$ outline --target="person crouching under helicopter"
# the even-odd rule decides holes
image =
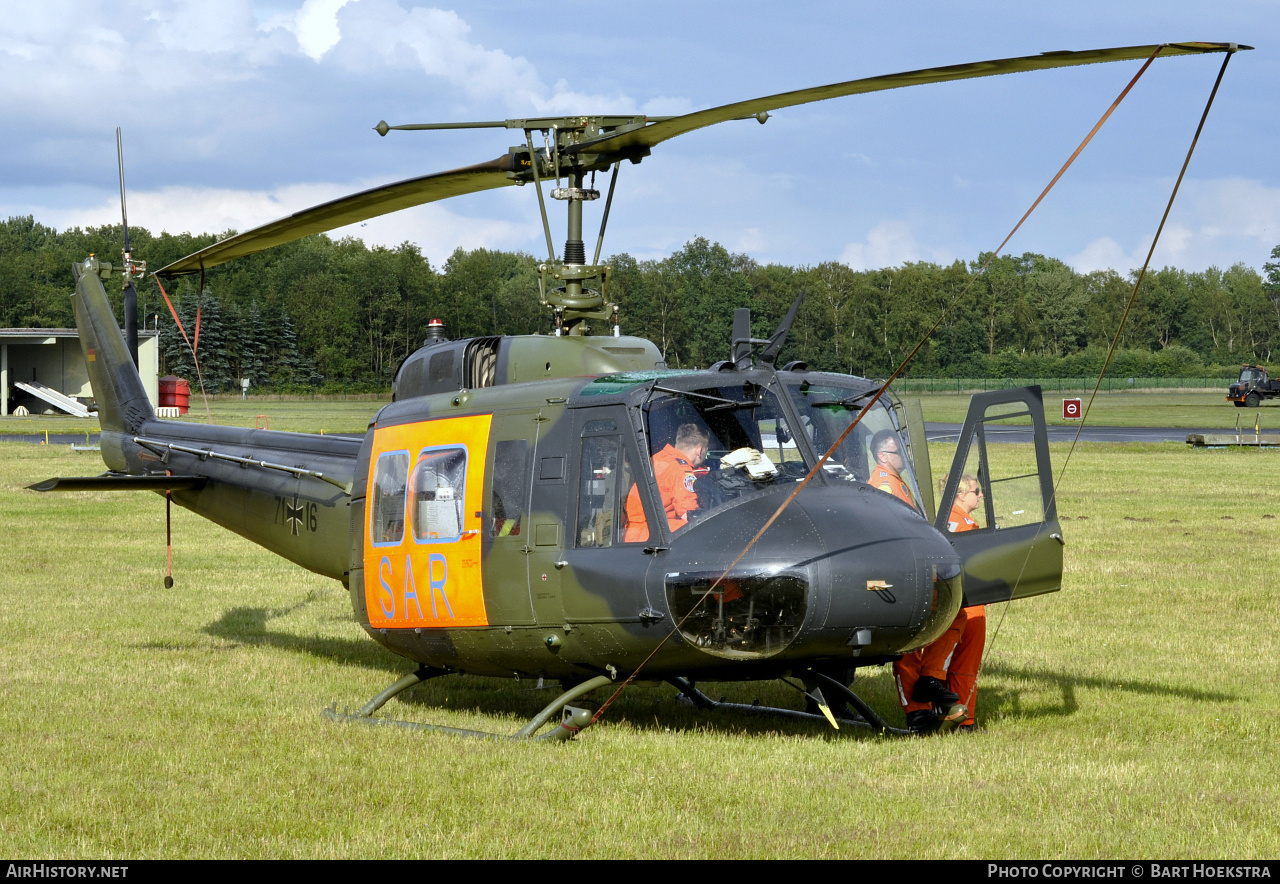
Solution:
[[[986,624],[985,606],[980,605],[961,609],[945,633],[925,648],[905,656],[893,665],[901,704],[905,709],[908,728],[920,734],[956,726],[965,731],[975,730],[976,681],[985,644]],[[977,529],[979,525],[971,516],[982,500],[982,489],[974,476],[966,474],[961,477],[948,521],[948,530],[955,533]],[[939,483],[941,495],[948,479],[944,477]]]
[[[669,444],[652,456],[653,469],[669,527],[673,532],[686,525],[699,506],[695,486],[697,479],[695,469],[705,460],[709,445],[709,436],[704,429],[693,423],[684,423],[677,430],[674,446]],[[628,495],[626,506],[627,526],[623,542],[643,541],[650,537],[637,485],[633,485]]]

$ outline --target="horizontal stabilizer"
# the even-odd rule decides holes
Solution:
[[[144,491],[201,490],[209,480],[203,476],[132,475],[105,473],[95,477],[54,477],[28,487],[32,490],[42,492],[60,491]]]

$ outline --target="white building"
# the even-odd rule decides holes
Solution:
[[[76,329],[22,328],[0,329],[0,416],[10,415],[17,404],[24,404],[33,414],[56,409],[20,383],[38,390],[41,385],[86,404],[93,396],[86,365]],[[154,409],[158,400],[158,332],[139,330],[139,352],[140,374],[149,399]]]

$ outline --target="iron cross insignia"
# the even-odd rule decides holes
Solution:
[[[292,503],[286,501],[286,523],[290,526],[292,536],[298,536],[303,519],[303,508],[299,503],[296,491]]]

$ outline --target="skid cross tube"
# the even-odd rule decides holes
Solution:
[[[825,723],[829,720],[823,714],[763,705],[758,703],[744,704],[713,700],[685,678],[674,678],[667,681],[698,708],[709,711],[728,711]],[[804,677],[815,681],[832,696],[844,700],[852,706],[860,717],[855,719],[840,717],[834,718],[839,724],[868,729],[881,733],[897,736],[911,736],[911,731],[890,726],[867,704],[850,689],[833,678],[813,671],[805,671]]]
[[[423,667],[400,678],[374,697],[356,713],[337,711],[336,703],[322,711],[322,716],[334,721],[358,723],[375,726],[393,726],[407,729],[494,740],[531,740],[561,742],[572,739],[577,733],[591,723],[592,710],[568,705],[573,701],[613,681],[609,675],[597,676],[563,692],[548,704],[514,735],[503,735],[481,731],[375,717],[374,713],[393,697],[421,682],[451,673],[450,670]],[[544,735],[533,735],[558,713],[562,716],[558,726]]]

